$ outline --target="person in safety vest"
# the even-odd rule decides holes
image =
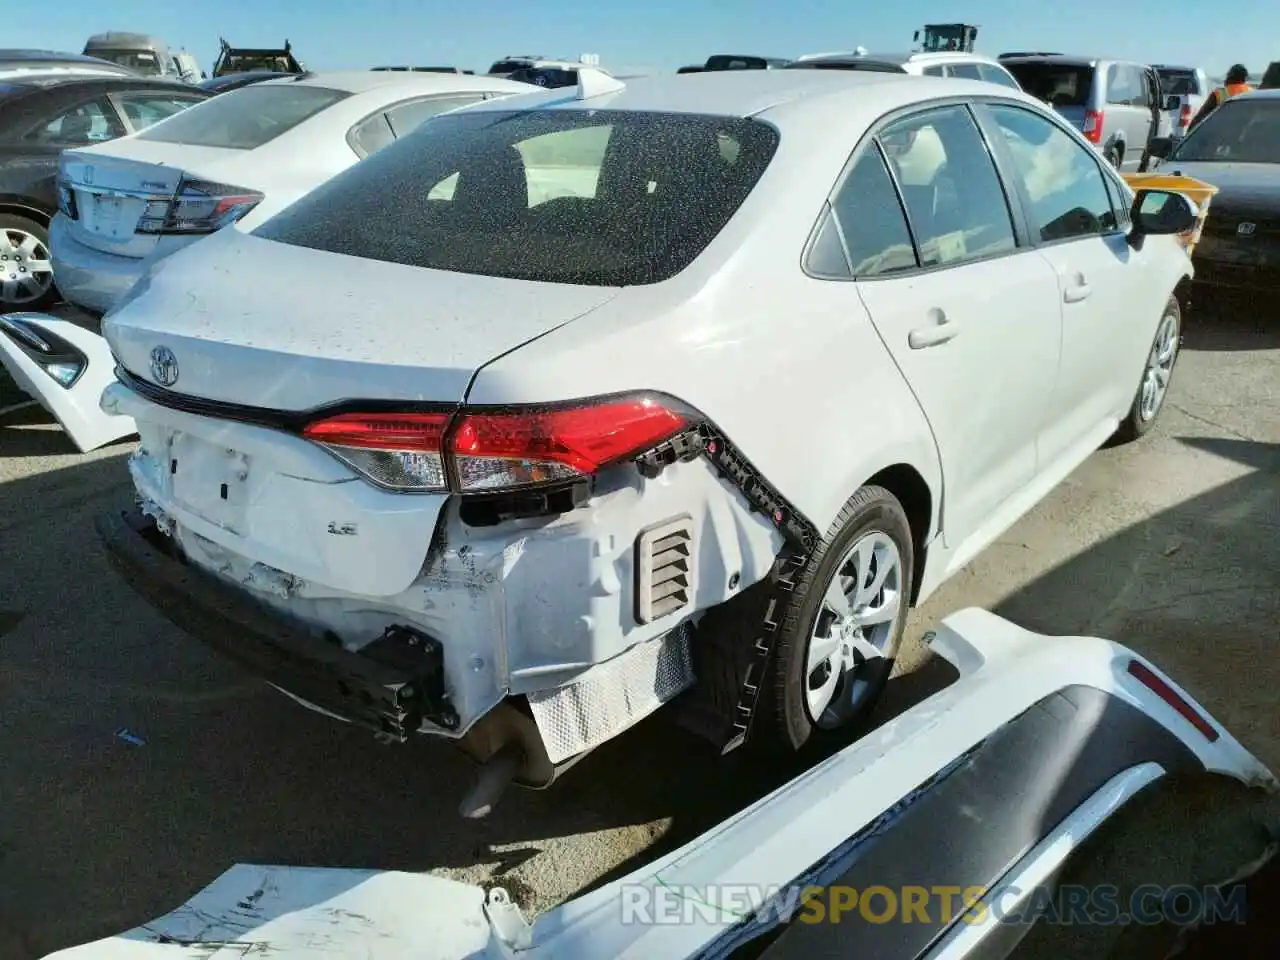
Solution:
[[[1248,82],[1248,70],[1244,65],[1236,64],[1231,67],[1227,73],[1224,86],[1220,87],[1212,92],[1199,111],[1192,120],[1188,128],[1188,133],[1201,123],[1216,108],[1228,100],[1242,93],[1250,92],[1253,88]]]

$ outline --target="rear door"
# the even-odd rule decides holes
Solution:
[[[1121,170],[1125,172],[1137,172],[1144,151],[1150,138],[1153,122],[1146,79],[1140,68],[1130,64],[1112,62],[1107,69],[1107,83],[1102,142],[1104,148],[1111,146],[1123,147]]]
[[[944,532],[948,546],[964,542],[1037,473],[1036,443],[1058,360],[1061,313],[1054,272],[1020,234],[985,142],[967,106],[956,104],[927,109],[885,126],[858,160],[833,205],[844,233],[858,292],[885,345],[911,387],[931,425],[940,452],[946,492]],[[904,206],[908,223],[898,223],[899,240],[892,258],[863,240],[864,214],[872,196],[887,194],[899,218]]]
[[[1128,246],[1123,216],[1115,210],[1097,154],[1038,112],[1010,103],[992,103],[978,108],[993,128],[991,139],[1007,162],[1041,257],[1052,267],[1062,311],[1061,357],[1056,369],[1044,371],[1052,389],[1041,401],[1047,416],[1039,443],[1039,460],[1044,466],[1071,454],[1132,398],[1136,386],[1128,373],[1153,332],[1154,317],[1144,316],[1144,286],[1134,273],[1139,255]]]
[[[59,105],[24,130],[16,131],[9,143],[10,151],[0,150],[0,158],[7,152],[13,159],[5,169],[6,182],[16,186],[20,184],[25,197],[42,203],[50,214],[57,208],[56,180],[59,157],[64,149],[84,146],[117,138],[127,132],[106,96],[97,96]]]

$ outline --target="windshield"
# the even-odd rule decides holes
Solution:
[[[1169,159],[1188,162],[1280,163],[1280,99],[1262,97],[1229,101],[1214,111],[1188,135]]]
[[[1061,64],[1039,61],[1011,62],[1003,64],[1014,76],[1023,90],[1032,96],[1054,107],[1081,107],[1087,105],[1093,82],[1094,68],[1088,65],[1072,64]]]
[[[226,57],[221,68],[226,72],[256,72],[260,71],[291,72],[293,68],[290,57],[283,55],[266,55],[234,54]]]
[[[1166,95],[1176,95],[1180,96],[1199,95],[1197,79],[1192,71],[1166,68],[1157,70],[1162,90]]]
[[[155,52],[149,51],[104,50],[94,49],[91,55],[117,64],[144,75],[161,75],[164,67]]]
[[[202,102],[138,134],[138,139],[233,149],[254,149],[283,134],[307,119],[348,96],[346,92],[315,86],[304,86],[285,81],[275,82],[269,81],[232,90]]]
[[[256,235],[284,243],[382,261],[472,274],[585,285],[622,286],[660,282],[682,271],[714,239],[754,187],[773,156],[780,138],[773,127],[751,119],[687,114],[570,110],[509,111],[483,110],[441,115],[321,186],[255,230]]]

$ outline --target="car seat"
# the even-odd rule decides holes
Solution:
[[[451,204],[452,214],[474,231],[493,232],[512,225],[526,214],[529,208],[529,194],[524,159],[515,145],[509,145],[468,166],[459,175]]]

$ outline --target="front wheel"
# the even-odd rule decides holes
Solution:
[[[1141,438],[1153,427],[1164,405],[1181,341],[1181,317],[1180,306],[1176,297],[1171,296],[1164,310],[1154,339],[1147,356],[1139,386],[1129,411],[1113,438],[1114,443],[1125,443]]]
[[[859,490],[846,504],[823,542],[808,560],[785,607],[778,639],[774,684],[775,740],[796,751],[815,739],[848,728],[865,719],[882,695],[903,637],[913,582],[914,556],[911,529],[902,505],[888,490],[870,485]]]

